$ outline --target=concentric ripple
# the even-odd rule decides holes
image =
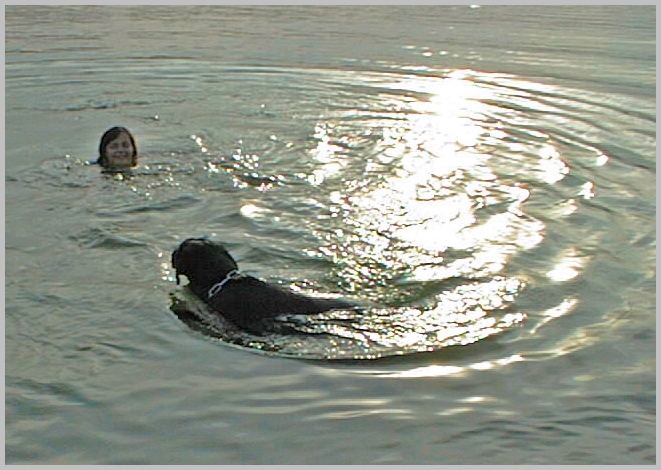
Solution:
[[[550,321],[571,313],[581,305],[581,297],[564,286],[581,281],[591,271],[596,251],[616,246],[609,227],[611,206],[633,191],[619,176],[624,170],[648,179],[650,167],[638,153],[655,143],[648,131],[655,118],[642,99],[637,112],[620,95],[578,90],[506,74],[399,67],[379,70],[206,66],[204,76],[210,91],[222,79],[225,96],[201,94],[199,98],[236,110],[232,119],[250,119],[251,131],[228,140],[222,126],[189,124],[172,146],[144,152],[140,167],[129,175],[101,175],[82,158],[68,156],[44,162],[41,167],[8,176],[8,181],[38,187],[45,184],[95,193],[88,207],[100,220],[83,235],[71,237],[83,246],[107,246],[102,234],[115,233],[114,220],[127,224],[145,214],[158,221],[151,236],[147,232],[139,238],[155,240],[158,257],[167,259],[177,240],[206,233],[227,244],[253,273],[305,292],[340,294],[366,306],[361,313],[327,314],[288,322],[307,339],[278,336],[248,341],[258,349],[302,357],[337,358],[369,358],[435,350],[451,345],[466,344],[519,328],[518,336],[535,338]],[[239,91],[247,80],[256,89],[272,90],[270,97],[256,107],[245,104]],[[211,335],[246,345],[246,341],[215,326]],[[628,141],[613,143],[608,137],[624,127]],[[173,281],[171,268],[160,262],[162,280]],[[161,226],[167,226],[172,246],[164,246]],[[622,226],[625,238],[641,236]],[[225,104],[236,88],[236,103]]]
[[[210,132],[191,134],[201,166],[193,176],[199,185],[215,192],[214,181],[231,178],[238,193],[248,193],[234,213],[218,219],[213,232],[223,238],[223,223],[253,227],[246,232],[250,245],[277,245],[302,268],[289,277],[274,269],[266,274],[303,292],[332,292],[353,298],[367,306],[360,314],[349,312],[321,315],[284,322],[309,335],[304,340],[276,336],[248,341],[254,348],[302,357],[337,358],[367,358],[434,350],[452,345],[469,343],[528,324],[522,335],[535,335],[548,321],[570,313],[579,303],[575,296],[565,295],[562,285],[580,278],[590,266],[594,249],[609,235],[595,223],[588,234],[582,228],[586,221],[598,222],[600,216],[594,212],[601,170],[607,170],[612,158],[608,149],[595,143],[622,123],[647,128],[651,116],[642,111],[634,115],[624,112],[617,98],[530,81],[516,76],[464,70],[435,71],[422,69],[411,71],[245,69],[232,71],[258,81],[287,83],[287,96],[314,92],[314,103],[329,103],[321,113],[311,103],[273,100],[269,121],[270,135],[237,141],[231,151],[215,142]],[[247,345],[245,338],[237,340],[216,327],[212,336]],[[272,122],[289,108],[295,125]],[[607,112],[613,117],[607,123],[594,121],[592,115]],[[538,298],[527,296],[528,286],[548,293]],[[290,128],[310,130],[303,138]],[[232,235],[231,242],[243,245],[246,241]],[[247,251],[247,261],[257,260]]]

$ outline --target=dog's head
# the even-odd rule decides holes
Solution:
[[[185,275],[191,284],[202,287],[212,285],[225,277],[230,271],[238,269],[237,263],[222,245],[207,239],[199,238],[190,238],[183,241],[178,248],[173,251],[172,256],[172,265],[176,272],[176,280],[179,285],[179,275]]]

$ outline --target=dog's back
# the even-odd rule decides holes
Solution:
[[[331,310],[352,309],[356,306],[338,299],[320,298],[309,297],[262,281],[249,276],[234,280],[225,287],[220,294],[209,300],[209,305],[235,324],[243,327],[248,326],[266,318],[272,318],[282,314],[315,314]]]

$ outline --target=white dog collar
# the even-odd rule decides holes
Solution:
[[[208,294],[208,298],[212,297],[221,291],[225,284],[231,280],[236,278],[241,277],[241,275],[238,270],[234,269],[229,272],[223,280],[215,284],[209,289]]]

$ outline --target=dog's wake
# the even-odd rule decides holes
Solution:
[[[433,351],[451,346],[464,345],[476,342],[511,329],[524,321],[525,317],[522,313],[502,313],[502,304],[490,302],[489,298],[502,299],[503,291],[519,288],[512,285],[513,280],[501,278],[490,281],[472,290],[462,287],[452,290],[436,307],[425,310],[417,308],[368,308],[364,310],[337,310],[311,315],[281,315],[269,320],[268,332],[261,335],[254,335],[234,325],[223,318],[187,288],[178,289],[171,293],[171,310],[192,329],[228,344],[271,355],[304,359],[333,360],[361,360]],[[466,303],[456,301],[458,296],[468,299],[479,291],[480,303],[469,302],[473,307],[466,309]]]

